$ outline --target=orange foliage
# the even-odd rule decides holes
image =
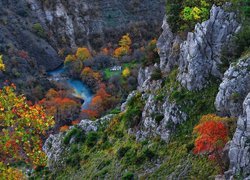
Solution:
[[[123,56],[129,53],[130,51],[131,50],[127,47],[119,47],[115,49],[114,53],[114,57],[118,58]]]
[[[85,67],[82,71],[81,76],[91,76],[92,77],[97,81],[101,80],[101,74],[98,72],[93,71],[90,67]]]
[[[102,50],[102,54],[107,55],[111,54],[110,53],[110,52],[109,48],[103,48]]]
[[[122,36],[121,40],[119,42],[119,46],[121,47],[116,48],[114,52],[114,57],[118,58],[130,53],[131,49],[130,51],[130,47],[132,43],[131,38],[130,39],[129,34],[125,34],[127,35]]]
[[[39,104],[43,105],[46,109],[46,112],[49,114],[54,116],[56,121],[59,122],[71,117],[75,114],[79,113],[81,104],[72,99],[65,97],[65,92],[57,91],[53,90],[55,89],[50,89],[47,93],[45,98],[40,101]]]
[[[87,116],[86,118],[97,118],[98,116],[98,112],[95,110],[88,109],[84,109],[83,111],[82,109],[82,114],[83,114]]]
[[[7,86],[0,90],[0,137],[1,135],[0,144],[0,161],[5,163],[18,161],[23,160],[27,162],[34,166],[42,166],[46,165],[46,157],[42,149],[42,142],[41,137],[44,133],[47,130],[55,124],[51,116],[47,116],[43,108],[39,105],[29,105],[26,100],[25,96],[17,96],[15,93],[15,86],[13,85],[11,86]]]
[[[83,112],[81,113],[87,114],[87,116],[91,118],[95,118],[101,115],[104,111],[110,107],[111,103],[109,100],[109,98],[112,96],[106,92],[106,86],[103,84],[101,84],[99,89],[96,93],[96,94],[93,98],[89,106],[89,109],[81,111]]]
[[[69,126],[65,125],[61,127],[60,128],[60,132],[64,132],[68,130],[69,128]]]
[[[194,134],[195,132],[198,136],[195,141],[195,146],[194,153],[199,154],[208,154],[210,159],[214,159],[217,161],[221,168],[223,168],[222,161],[221,163],[222,155],[222,151],[229,138],[228,135],[228,130],[225,121],[228,118],[222,118],[213,114],[207,114],[209,115],[204,115],[201,119],[199,124],[194,128]]]
[[[80,123],[80,120],[75,120],[71,122],[72,125],[76,125]]]

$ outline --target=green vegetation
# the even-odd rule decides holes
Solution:
[[[135,127],[136,126],[140,123],[142,112],[145,104],[144,103],[141,98],[141,94],[139,93],[130,99],[130,100],[127,105],[127,109],[126,113],[123,114],[122,119],[125,123],[126,127],[131,128]]]
[[[116,76],[120,76],[122,73],[122,71],[115,71],[109,70],[112,68],[108,67],[110,68],[105,68],[104,71],[104,76],[106,80],[107,78],[107,80],[111,78],[112,77]],[[127,69],[132,69],[136,67],[138,64],[139,63],[135,61],[131,61],[133,62],[127,63],[122,64],[122,69],[129,68]]]
[[[80,129],[78,128],[74,128],[70,130],[70,132],[69,130],[65,136],[63,141],[65,145],[68,145],[69,144],[72,137],[74,137],[74,142],[76,143],[83,142],[85,141],[85,137],[84,132]]]
[[[35,33],[37,33],[37,35],[40,35],[38,36],[45,38],[43,37],[47,37],[46,36],[45,32],[41,24],[40,23],[36,23],[34,24],[33,24],[32,28]]]
[[[160,68],[155,68],[153,71],[152,75],[151,76],[151,80],[157,80],[162,79],[162,74]]]
[[[144,101],[140,93],[136,94],[128,103],[127,110],[116,115],[106,127],[101,129],[96,132],[92,132],[87,135],[83,144],[71,144],[69,153],[67,155],[66,167],[60,170],[46,174],[45,172],[37,172],[38,177],[42,174],[47,178],[61,179],[76,178],[84,177],[88,179],[104,178],[111,179],[115,178],[126,179],[137,179],[139,175],[143,178],[149,179],[166,178],[171,175],[176,176],[186,170],[184,178],[191,179],[203,179],[212,178],[219,173],[219,167],[213,162],[209,161],[206,157],[195,155],[193,152],[195,136],[193,134],[193,129],[202,115],[215,112],[213,103],[217,90],[218,85],[215,80],[211,80],[210,85],[201,92],[190,92],[180,87],[176,81],[177,69],[175,69],[166,78],[161,89],[157,93],[157,98],[162,99],[169,93],[171,101],[175,101],[180,106],[182,110],[188,114],[188,120],[176,128],[176,133],[171,138],[169,144],[164,142],[157,138],[140,142],[136,141],[134,134],[127,134],[128,128],[135,129],[141,121],[141,115],[144,105]],[[159,123],[163,118],[163,114],[154,114],[155,117]],[[145,174],[145,167],[150,169],[155,168],[155,171]],[[155,163],[157,159],[161,162],[160,166],[156,168]],[[66,137],[72,135],[69,132]]]
[[[224,4],[224,3],[229,1],[221,0],[212,0],[208,1],[202,0],[169,0],[166,6],[166,11],[168,15],[168,22],[171,28],[174,33],[179,33],[184,32],[191,31],[196,23],[201,22],[207,20],[209,16],[209,12],[213,4],[220,6]],[[250,15],[250,8],[249,0],[231,0],[232,5],[230,10],[235,10],[233,11],[239,10],[242,18],[248,18]]]

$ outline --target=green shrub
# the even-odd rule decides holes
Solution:
[[[230,99],[235,103],[236,103],[241,99],[241,95],[239,93],[235,92],[231,94]]]
[[[122,119],[125,123],[125,126],[128,128],[132,128],[138,125],[139,125],[140,121],[141,121],[141,117],[144,106],[144,102],[141,99],[141,93],[137,94],[133,97],[132,97],[128,103],[127,107],[127,111],[123,115]]]
[[[87,146],[92,147],[97,143],[99,136],[98,138],[98,133],[96,132],[90,132],[87,134],[86,141]]]
[[[165,95],[164,94],[160,94],[156,96],[155,95],[155,100],[160,102],[164,102],[163,101],[165,97]]]
[[[163,114],[157,114],[155,117],[155,122],[156,120],[157,124],[161,124],[159,123],[163,120],[164,116]]]
[[[237,49],[237,56],[240,57],[240,55],[250,47],[250,25],[245,25],[236,36],[235,43],[236,41]]]
[[[70,140],[73,138],[74,138],[74,142],[77,143],[86,141],[85,140],[85,135],[83,131],[81,129],[77,128],[73,128],[69,131],[68,131],[63,140],[63,142],[65,145],[69,144]]]
[[[117,154],[118,158],[120,158],[124,157],[124,156],[131,147],[125,146],[127,147],[123,147],[119,148],[119,151],[118,149]]]
[[[151,80],[157,80],[162,79],[162,74],[160,68],[155,68],[152,73],[151,76]]]
[[[150,160],[156,157],[156,154],[154,152],[147,148],[148,149],[144,149],[142,152],[142,157],[146,158],[144,159],[149,159]]]
[[[45,32],[41,24],[39,23],[35,23],[34,25],[33,23],[32,29],[33,29],[36,34],[37,32],[37,36],[38,35],[41,37],[46,37]]]
[[[74,167],[78,166],[79,168],[80,164],[80,161],[79,161],[81,158],[79,154],[77,153],[75,153],[67,157],[66,162],[66,164],[72,167]]]
[[[167,20],[171,28],[174,33],[189,31],[191,31],[196,23],[204,21],[208,19],[209,15],[209,11],[213,4],[220,5],[221,5],[226,1],[224,0],[213,0],[209,1],[199,0],[169,0],[166,6],[166,11],[168,19]]]
[[[127,173],[123,174],[122,179],[123,180],[134,180],[134,174],[131,172],[125,172]]]

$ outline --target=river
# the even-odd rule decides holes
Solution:
[[[73,91],[72,95],[75,97],[79,98],[84,100],[84,103],[82,105],[82,110],[88,108],[88,106],[92,100],[93,96],[93,94],[89,87],[85,85],[82,81],[75,79],[70,79],[66,78],[63,74],[64,74],[65,70],[62,65],[60,67],[52,71],[49,71],[48,73],[50,81],[51,80],[64,83],[70,87]]]

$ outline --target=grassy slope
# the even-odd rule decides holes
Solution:
[[[139,94],[129,102],[127,112],[118,114],[111,122],[107,128],[100,129],[97,133],[93,133],[89,135],[80,135],[85,141],[80,143],[71,145],[71,150],[67,155],[67,164],[65,169],[53,172],[42,171],[37,173],[39,178],[43,175],[54,179],[80,179],[84,178],[89,179],[105,178],[112,179],[122,178],[125,179],[138,178],[143,179],[147,178],[151,179],[168,177],[170,175],[175,178],[179,175],[184,176],[181,178],[196,179],[206,179],[219,173],[218,167],[205,157],[197,156],[192,153],[192,150],[195,136],[192,133],[193,128],[198,121],[201,115],[215,112],[213,103],[218,87],[217,83],[213,83],[207,88],[200,92],[190,92],[180,88],[175,79],[178,70],[174,70],[165,80],[165,84],[159,92],[157,98],[170,94],[170,99],[181,105],[183,111],[189,115],[189,119],[183,124],[176,129],[176,133],[172,138],[169,144],[162,141],[158,138],[153,139],[142,142],[135,142],[135,136],[127,133],[128,126],[131,126],[141,114],[144,103],[141,99],[141,95]],[[187,171],[187,176],[180,175],[184,170]]]

